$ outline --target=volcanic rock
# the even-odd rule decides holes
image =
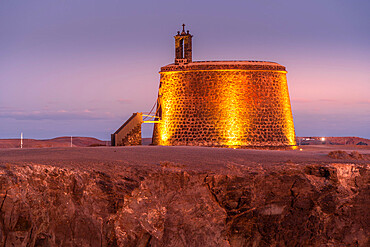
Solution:
[[[202,169],[195,165],[183,164],[177,162],[163,161],[153,165],[133,165],[108,161],[100,162],[93,161],[84,166],[69,161],[62,165],[55,161],[35,163],[31,162],[0,162],[0,246],[7,246],[368,246],[369,242],[370,203],[369,172],[369,165],[364,163],[333,163],[311,164],[295,163],[294,158],[290,158],[289,163],[276,163],[272,162],[248,164],[229,162],[222,166],[212,168],[205,165]],[[216,154],[218,149],[207,151],[211,156]]]

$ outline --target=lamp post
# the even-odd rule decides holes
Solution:
[[[321,140],[324,145],[325,143],[326,138],[324,137],[322,137]]]

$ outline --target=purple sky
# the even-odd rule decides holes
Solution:
[[[134,1],[104,0],[24,1],[8,0],[0,2],[0,138],[18,138],[23,131],[26,138],[49,138],[59,136],[91,136],[106,140],[134,112],[149,111],[156,99],[159,82],[159,68],[174,61],[174,36],[184,22],[193,35],[193,60],[264,60],[277,62],[287,67],[289,88],[297,136],[357,136],[370,138],[370,1],[326,0],[296,1],[256,0],[201,0],[180,1],[166,0]],[[143,132],[144,137],[151,136],[150,126],[145,126]]]

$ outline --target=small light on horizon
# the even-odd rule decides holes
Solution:
[[[322,136],[321,141],[325,141],[325,137],[323,137]]]

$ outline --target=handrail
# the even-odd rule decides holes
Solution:
[[[161,118],[159,116],[151,115],[142,114],[142,116],[145,116],[155,118]]]
[[[161,121],[159,120],[147,120],[143,121],[143,123],[161,123]]]

